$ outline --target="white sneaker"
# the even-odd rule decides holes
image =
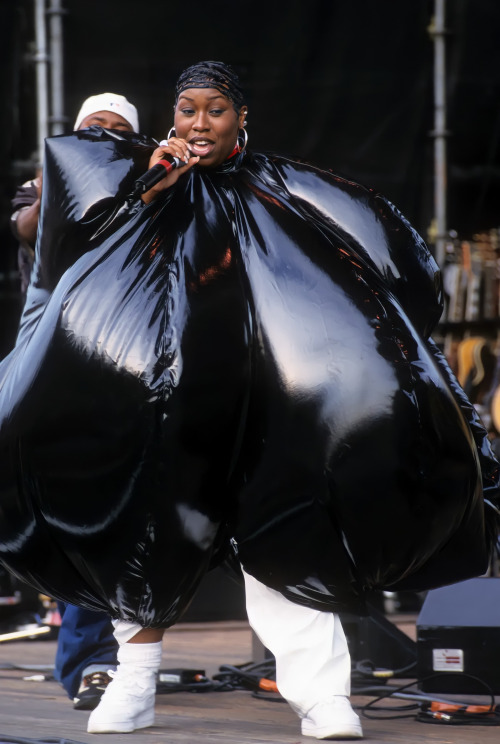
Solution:
[[[126,733],[153,725],[155,716],[154,710],[156,686],[156,670],[133,667],[129,664],[119,664],[116,672],[109,672],[113,679],[106,688],[97,707],[91,713],[87,728],[87,733]]]
[[[302,736],[308,736],[320,739],[347,739],[362,738],[363,734],[359,717],[353,710],[347,696],[335,696],[330,699],[316,704],[301,721]]]

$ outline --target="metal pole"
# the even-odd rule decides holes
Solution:
[[[64,87],[63,64],[63,30],[62,17],[65,12],[62,7],[61,0],[51,0],[50,6],[48,10],[50,39],[50,60],[51,82],[51,105],[50,128],[51,135],[56,135],[64,133],[66,119],[64,115]]]
[[[447,236],[447,163],[446,140],[449,134],[446,128],[446,78],[445,39],[446,35],[445,20],[445,6],[446,0],[435,0],[435,12],[433,22],[430,31],[434,41],[434,130],[431,134],[434,138],[434,196],[436,261],[442,269],[444,264]]]
[[[46,46],[45,5],[45,0],[34,0],[35,6],[35,34],[36,48],[34,59],[36,65],[37,103],[37,140],[38,144],[37,155],[38,162],[41,164],[44,150],[44,141],[48,134],[48,99],[47,68],[48,60]]]

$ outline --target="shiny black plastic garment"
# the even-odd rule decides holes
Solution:
[[[364,590],[376,588],[428,588],[478,575],[487,567],[495,512],[484,509],[482,481],[496,499],[498,469],[481,425],[429,337],[441,313],[440,272],[422,241],[392,205],[369,190],[312,167],[274,156],[245,154],[214,171],[193,168],[151,205],[125,200],[155,144],[141,138],[94,129],[47,140],[43,199],[36,264],[16,347],[0,366],[0,559],[6,567],[47,594],[150,626],[169,626],[181,616],[206,570],[226,554],[231,537],[245,570],[296,602],[327,610],[359,607]]]

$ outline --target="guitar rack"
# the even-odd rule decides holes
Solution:
[[[455,375],[479,413],[486,427],[493,437],[500,437],[500,227],[475,234],[471,240],[462,240],[457,237],[449,239],[446,246],[443,279],[445,299],[445,310],[434,337],[441,346]]]

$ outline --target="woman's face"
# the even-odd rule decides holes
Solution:
[[[200,157],[198,165],[204,167],[214,167],[222,163],[231,153],[236,145],[239,128],[243,125],[245,107],[237,114],[230,100],[216,89],[210,88],[194,88],[184,90],[180,95],[175,109],[174,122],[177,137],[185,139],[189,144],[192,154]]]

